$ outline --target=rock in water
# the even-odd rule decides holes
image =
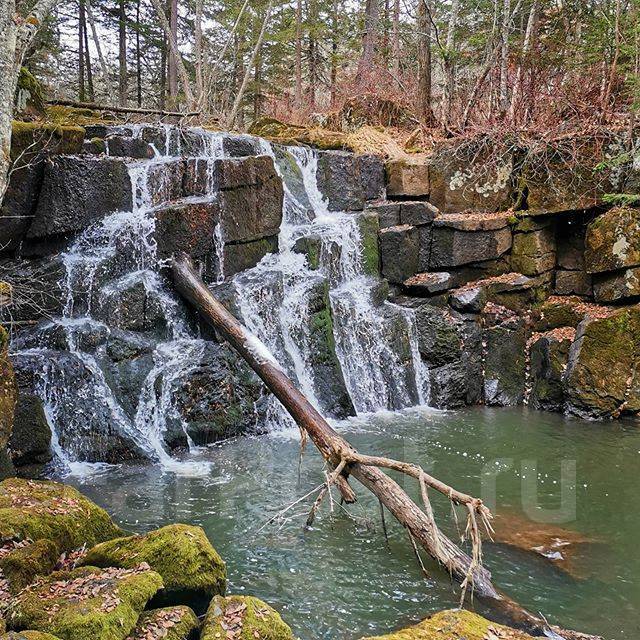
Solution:
[[[523,632],[497,624],[469,611],[456,609],[439,612],[418,624],[387,635],[365,638],[361,640],[529,640],[533,637]]]
[[[8,610],[8,625],[16,630],[31,629],[53,634],[62,640],[124,640],[135,626],[139,616],[147,603],[162,586],[162,578],[143,564],[131,569],[111,569],[101,570],[94,567],[84,567],[68,572],[58,572],[24,590],[11,601]]]
[[[284,623],[277,611],[262,601],[252,596],[234,596],[225,598],[218,596],[212,600],[206,615],[201,635],[201,640],[218,640],[222,638],[230,640],[293,640],[294,636],[288,625]]]
[[[127,640],[146,640],[160,638],[164,640],[190,640],[199,627],[199,621],[195,614],[188,606],[176,606],[146,611],[141,615],[133,632],[128,636]]]
[[[122,531],[114,524],[108,514],[102,509],[80,494],[76,489],[53,482],[42,482],[13,478],[0,482],[0,539],[33,540],[47,539],[55,542],[61,551],[70,551],[85,544],[92,545],[109,540],[122,535]]]
[[[96,546],[89,551],[82,564],[91,566],[132,568],[142,562],[146,563],[163,578],[165,590],[159,596],[161,602],[181,603],[185,602],[198,604],[214,595],[224,594],[226,586],[226,565],[211,544],[201,528],[182,524],[173,524],[143,535],[138,535],[116,539]]]

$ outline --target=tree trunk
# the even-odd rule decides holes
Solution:
[[[261,113],[262,87],[262,79],[261,75],[262,67],[262,57],[259,52],[256,61],[254,71],[254,94],[253,117],[254,121],[260,117]]]
[[[204,0],[196,0],[195,25],[195,68],[196,90],[196,99],[201,109],[205,103],[204,86],[204,73],[203,69],[204,63],[203,34],[202,25],[202,21],[204,5]]]
[[[500,73],[499,98],[501,115],[506,114],[508,103],[508,65],[509,45],[510,25],[511,21],[510,0],[503,0],[501,40]]]
[[[273,0],[269,0],[265,13],[260,32],[251,56],[250,62],[245,71],[242,83],[237,94],[230,114],[227,121],[228,128],[232,128],[234,123],[246,89],[251,72],[255,65],[262,45],[270,17],[273,4]]]
[[[83,24],[84,46],[86,75],[88,95],[90,101],[95,101],[95,94],[93,78],[93,73],[89,48],[87,23],[86,12],[86,0],[83,0],[83,8],[84,8],[82,20]]]
[[[400,0],[394,0],[392,18],[391,41],[391,45],[392,71],[395,76],[399,76],[400,70],[400,37],[399,32],[400,10]]]
[[[159,105],[160,109],[166,109],[167,77],[167,41],[166,36],[163,31],[160,54],[160,69],[159,92]]]
[[[82,102],[86,100],[85,91],[85,55],[84,48],[85,44],[84,31],[84,15],[85,11],[84,0],[79,0],[78,38],[78,99]]]
[[[128,99],[127,45],[126,38],[126,15],[125,0],[119,0],[119,106],[126,107]]]
[[[519,626],[541,635],[549,629],[544,620],[530,614],[520,606],[496,590],[491,581],[491,574],[475,560],[467,555],[439,530],[435,522],[427,494],[427,486],[449,497],[454,503],[463,504],[470,510],[483,507],[480,500],[459,492],[437,479],[427,475],[418,467],[412,464],[359,454],[346,439],[333,429],[292,382],[258,339],[254,336],[218,301],[200,278],[189,258],[184,254],[172,260],[172,270],[175,287],[182,296],[193,305],[203,318],[240,354],[292,416],[302,431],[307,433],[322,456],[334,469],[325,486],[330,487],[332,480],[348,503],[357,499],[347,480],[352,476],[372,492],[419,544],[455,578],[464,585],[472,574],[473,593]],[[379,467],[395,469],[412,477],[419,477],[425,508],[421,509],[394,480]],[[567,634],[567,638],[577,637]]]
[[[160,0],[151,0],[168,42],[169,48],[169,63],[173,59],[177,68],[177,72],[181,79],[186,100],[189,109],[195,110],[197,106],[190,84],[189,77],[177,44],[177,40],[172,33],[171,26],[168,20]],[[169,76],[169,83],[172,81]],[[177,0],[172,0],[172,2],[177,2]]]
[[[309,0],[308,11],[309,30],[308,35],[308,60],[309,76],[308,101],[311,111],[315,111],[316,107],[316,100],[318,77],[318,46],[316,33],[318,22],[317,0]]]
[[[362,55],[359,62],[356,77],[357,82],[365,78],[372,70],[374,63],[377,44],[379,16],[379,0],[366,0]]]
[[[514,84],[509,112],[509,119],[513,122],[515,122],[517,108],[523,94],[524,74],[524,65],[526,64],[534,43],[538,19],[538,0],[533,0],[526,29],[521,56],[519,61]]]
[[[428,4],[428,0],[418,0],[417,24],[418,36],[418,111],[421,121],[428,126],[432,126],[434,122],[431,97],[432,93],[431,45],[431,27],[430,8]]]
[[[85,0],[86,11],[89,23],[92,33],[92,37],[97,53],[105,85],[106,95],[113,98],[114,94],[110,79],[109,72],[102,50],[97,32],[95,21],[90,2],[90,0]]]
[[[170,104],[171,108],[175,108],[177,100],[178,92],[177,63],[177,56],[174,52],[174,47],[170,46],[168,60],[168,84]],[[177,42],[178,10],[178,0],[169,0],[169,32],[167,35],[169,42]]]
[[[456,61],[455,48],[455,39],[459,16],[460,0],[452,0],[451,4],[445,48],[444,53],[443,65],[444,77],[444,88],[441,118],[441,122],[443,129],[447,130],[451,121],[451,112],[453,104],[453,96],[455,88],[455,65]]]
[[[27,50],[47,15],[56,3],[56,0],[38,0],[31,10],[28,16],[22,16],[18,21],[15,0],[5,0],[0,3],[0,205],[4,197],[8,184],[9,171],[11,162],[10,157],[13,113],[14,98],[19,74]]]
[[[136,7],[136,77],[137,103],[138,107],[142,107],[142,80],[141,57],[140,35],[141,25],[140,18],[141,0],[137,0]]]
[[[302,0],[297,0],[296,7],[296,29],[295,52],[295,105],[296,109],[300,109],[302,105]]]
[[[330,100],[332,109],[336,107],[337,99],[338,56],[339,36],[339,18],[338,14],[339,8],[339,4],[338,0],[333,0],[332,13],[331,57],[330,76]]]

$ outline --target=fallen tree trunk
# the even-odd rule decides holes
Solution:
[[[348,484],[348,478],[352,476],[373,493],[379,500],[409,532],[411,538],[421,545],[429,555],[443,565],[463,586],[463,597],[467,588],[498,611],[502,617],[532,633],[554,637],[554,633],[543,619],[532,615],[519,605],[502,594],[492,585],[490,572],[481,565],[479,533],[476,522],[476,515],[484,520],[491,515],[480,499],[457,491],[443,482],[426,474],[419,466],[380,457],[361,455],[337,432],[327,422],[295,386],[259,339],[252,335],[212,294],[198,275],[188,256],[182,254],[171,261],[175,288],[201,315],[247,362],[285,407],[302,430],[308,434],[323,457],[333,468],[333,472],[327,475],[326,490],[335,484],[347,502],[354,502],[355,495]],[[472,558],[440,531],[436,524],[427,493],[428,487],[439,491],[454,503],[464,505],[469,511],[468,528],[474,551]],[[379,467],[393,469],[418,479],[425,508],[420,508],[395,481],[382,471]],[[563,633],[564,638],[593,638],[572,632]],[[321,497],[319,497],[310,516],[314,515]]]
[[[182,118],[198,116],[202,113],[200,111],[182,112],[175,112],[158,109],[142,108],[103,105],[91,102],[81,102],[62,99],[57,100],[48,100],[47,104],[55,106],[68,106],[76,108],[81,108],[102,111],[109,111],[117,113],[126,113],[141,114],[160,115],[170,117],[178,117]]]

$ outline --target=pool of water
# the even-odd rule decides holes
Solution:
[[[275,606],[302,640],[349,640],[392,630],[419,620],[432,611],[456,606],[459,590],[433,563],[425,562],[431,577],[425,580],[415,560],[404,531],[387,513],[388,545],[383,534],[377,502],[358,487],[359,502],[347,511],[325,504],[310,531],[303,527],[311,502],[301,503],[276,522],[264,526],[272,515],[322,482],[322,462],[310,444],[299,469],[298,432],[287,431],[258,437],[241,438],[221,443],[168,470],[149,465],[108,467],[84,476],[70,476],[65,479],[105,507],[124,528],[138,533],[175,521],[202,525],[229,567],[229,591],[255,595]],[[481,408],[456,412],[439,412],[426,409],[374,415],[342,422],[336,425],[360,451],[416,461],[446,482],[495,504],[497,513],[551,522],[594,541],[577,547],[572,576],[538,555],[493,542],[485,545],[485,564],[492,570],[495,584],[532,611],[539,612],[554,623],[618,640],[640,638],[640,502],[638,495],[640,464],[640,426],[633,423],[597,424],[531,411]],[[452,536],[457,526],[447,501],[434,499],[439,523]],[[419,487],[405,480],[404,487],[417,497]]]

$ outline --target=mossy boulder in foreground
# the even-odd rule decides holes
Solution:
[[[0,539],[37,540],[47,539],[56,543],[60,551],[69,551],[85,545],[94,545],[122,535],[122,531],[115,525],[107,513],[73,488],[54,482],[25,480],[12,477],[0,483]]]
[[[48,539],[42,539],[31,543],[27,541],[17,542],[9,542],[0,548],[0,571],[9,584],[10,590],[15,594],[33,582],[37,576],[49,574],[55,568],[59,555],[58,544]]]
[[[225,598],[217,595],[212,601],[206,615],[201,635],[201,640],[216,640],[223,638],[231,637],[235,640],[294,640],[293,633],[289,627],[282,619],[277,611],[259,599],[251,596],[242,596],[234,595]]]
[[[141,615],[135,628],[126,640],[150,640],[148,638],[168,640],[190,640],[196,636],[199,626],[199,621],[195,614],[188,606],[176,606],[146,611]]]
[[[93,567],[86,567],[67,572],[57,572],[25,589],[10,603],[8,611],[8,625],[15,630],[30,629],[51,633],[63,640],[124,640],[135,626],[142,611],[147,603],[163,585],[161,577],[144,563],[133,569],[109,569],[103,570]]]
[[[0,635],[0,640],[61,640],[51,634],[27,630],[25,631],[18,632],[12,631]]]
[[[191,598],[199,596],[211,596],[224,593],[226,585],[226,565],[209,541],[201,528],[182,524],[173,524],[143,535],[138,535],[116,539],[98,545],[91,549],[84,560],[84,564],[105,567],[111,566],[129,568],[145,562],[162,577],[167,598],[171,598],[172,603],[186,601],[191,602]]]
[[[438,613],[416,625],[387,635],[367,638],[361,640],[486,640],[493,638],[504,640],[528,640],[532,637],[520,631],[514,630],[492,622],[480,616],[465,610],[446,610]]]

